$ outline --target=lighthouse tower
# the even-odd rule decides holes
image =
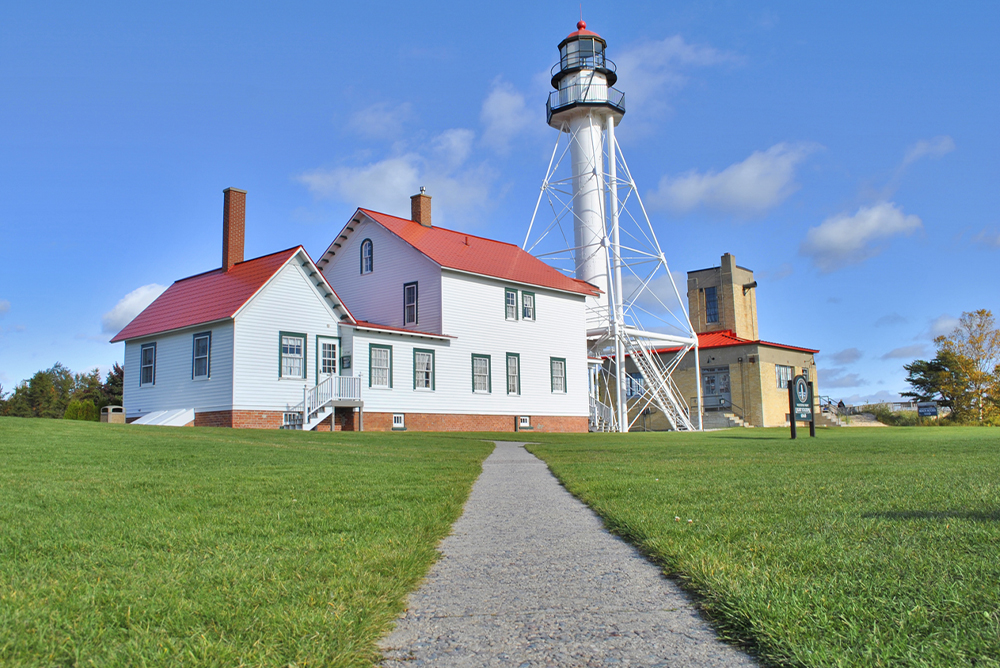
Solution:
[[[592,302],[587,325],[598,325],[608,320],[608,279],[609,259],[605,228],[606,219],[604,169],[604,132],[612,133],[624,114],[623,95],[612,87],[617,80],[614,63],[605,57],[606,41],[597,34],[586,29],[586,23],[581,20],[576,29],[559,44],[560,60],[552,69],[552,86],[556,89],[550,96],[547,105],[547,124],[574,138],[570,143],[572,175],[575,277],[593,284],[602,290],[602,295]]]
[[[700,378],[693,408],[678,390],[670,375],[690,350],[697,352],[697,337],[615,137],[615,129],[625,114],[624,94],[613,87],[617,81],[616,66],[606,55],[607,42],[581,20],[575,30],[559,43],[559,61],[551,68],[553,89],[546,104],[548,124],[559,132],[523,248],[575,277],[599,287],[601,295],[587,298],[587,336],[590,359],[591,429],[625,431],[644,413],[660,409],[676,430],[700,429]],[[546,199],[553,214],[552,223],[537,226],[542,203]],[[672,354],[664,357],[660,352],[666,347]],[[563,175],[567,162],[571,175]]]

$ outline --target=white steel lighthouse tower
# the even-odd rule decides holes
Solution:
[[[587,335],[590,359],[591,430],[626,431],[649,410],[661,410],[674,430],[701,429],[700,378],[696,378],[696,397],[683,398],[671,376],[686,353],[693,351],[697,360],[697,337],[615,137],[615,129],[625,114],[624,94],[612,87],[617,82],[616,65],[605,56],[606,42],[581,20],[574,31],[559,44],[560,60],[552,69],[553,90],[547,102],[547,123],[559,132],[523,248],[567,273],[598,287],[603,293],[587,302]],[[551,210],[552,221],[544,225],[545,209]]]

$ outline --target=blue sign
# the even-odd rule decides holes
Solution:
[[[918,402],[917,407],[918,415],[921,417],[938,417],[938,408],[936,402]]]

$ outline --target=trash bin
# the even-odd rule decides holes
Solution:
[[[125,424],[125,409],[121,406],[106,406],[101,409],[100,421],[103,423],[108,423]]]

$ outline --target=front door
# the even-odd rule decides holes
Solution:
[[[338,340],[334,338],[324,337],[318,337],[317,344],[317,384],[338,373]]]
[[[731,397],[730,376],[728,367],[702,368],[703,398],[705,410],[725,410],[731,405]]]

